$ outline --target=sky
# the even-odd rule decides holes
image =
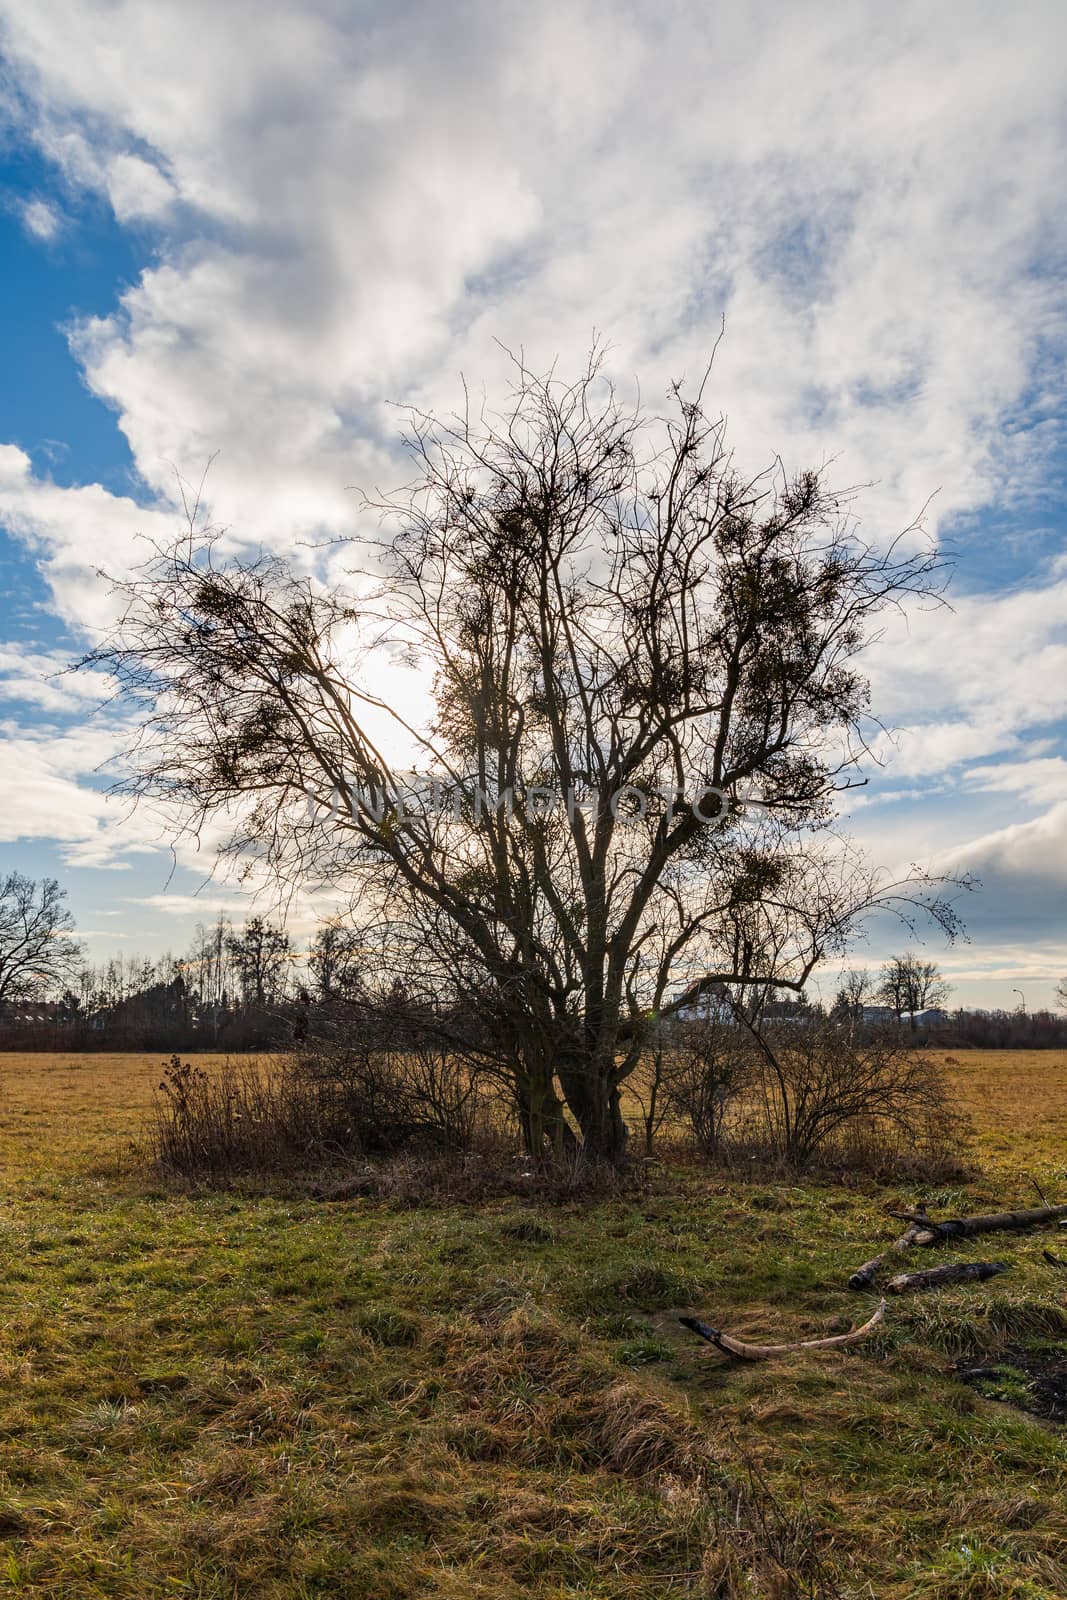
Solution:
[[[58,876],[94,956],[185,949],[196,921],[245,904],[188,846],[172,852],[165,821],[107,796],[128,728],[91,681],[62,671],[107,625],[107,579],[136,563],[145,536],[169,537],[180,528],[179,480],[205,483],[206,510],[236,548],[301,555],[308,542],[358,531],[357,485],[371,489],[398,481],[398,402],[450,410],[467,380],[500,391],[508,347],[576,371],[598,330],[614,377],[657,404],[672,379],[699,374],[725,320],[710,391],[741,464],[754,472],[778,455],[790,470],[826,463],[837,482],[861,485],[862,534],[885,543],[919,514],[953,559],[950,606],[893,619],[865,659],[885,734],[845,823],[880,866],[976,874],[984,886],[963,904],[969,942],[928,945],[965,1005],[1047,1006],[1067,968],[1067,327],[1063,177],[1067,152],[1067,10],[1060,0],[923,4],[785,0],[747,3],[362,3],[169,0],[0,0],[0,310],[4,380],[0,388],[0,869]],[[875,962],[901,935],[879,928],[855,962]]]

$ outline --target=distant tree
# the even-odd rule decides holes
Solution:
[[[361,937],[354,929],[336,920],[330,920],[319,927],[309,951],[308,964],[318,998],[327,1000],[351,993],[358,987],[363,949]]]
[[[65,904],[66,894],[52,878],[35,881],[15,871],[0,881],[0,1009],[14,1003],[37,1000],[56,988],[69,984],[76,976],[83,949],[72,936],[75,923]]]
[[[230,961],[229,942],[233,927],[221,912],[214,924],[207,926],[201,922],[197,924],[192,943],[183,965],[192,983],[197,1003],[203,1007],[216,1011],[229,1003]]]
[[[832,1011],[836,1016],[853,1017],[862,1016],[863,1009],[875,996],[876,986],[869,972],[864,969],[857,969],[841,973],[841,980],[834,997]]]
[[[899,1020],[908,1014],[912,1028],[917,1026],[915,1014],[926,1009],[943,1006],[951,993],[951,988],[935,962],[921,960],[915,952],[907,951],[903,955],[891,957],[881,969],[878,997],[894,1010]]]
[[[1065,977],[1056,988],[1056,999],[1058,1007],[1067,1011],[1067,977]]]
[[[245,925],[240,934],[229,934],[226,947],[233,962],[244,1006],[259,1008],[278,1002],[288,985],[288,965],[291,953],[290,939],[287,932],[255,916]]]

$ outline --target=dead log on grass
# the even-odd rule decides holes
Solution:
[[[890,1292],[898,1294],[914,1290],[924,1290],[963,1282],[984,1281],[1008,1270],[1007,1264],[1002,1262],[980,1262],[950,1264],[913,1273],[901,1273],[889,1280],[887,1287]]]
[[[858,1291],[868,1288],[887,1257],[884,1252],[866,1262],[849,1277],[848,1286],[851,1290]]]
[[[949,1238],[968,1237],[995,1231],[1016,1231],[1061,1218],[1067,1223],[1067,1204],[951,1219],[936,1222],[926,1216],[925,1212],[901,1210],[891,1210],[889,1215],[909,1222],[915,1231],[913,1241],[918,1246],[928,1246]]]
[[[728,1355],[747,1360],[760,1360],[802,1351],[848,1345],[858,1342],[867,1336],[884,1318],[886,1302],[883,1298],[872,1317],[859,1328],[844,1334],[792,1343],[767,1345],[751,1343],[737,1339],[694,1318],[680,1317],[679,1322]]]

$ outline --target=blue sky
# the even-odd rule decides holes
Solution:
[[[213,454],[208,510],[240,545],[292,551],[307,537],[356,530],[351,484],[395,479],[393,399],[450,407],[462,372],[492,387],[504,370],[498,339],[542,361],[578,362],[596,326],[611,340],[614,375],[653,396],[700,363],[727,318],[713,385],[740,459],[755,468],[779,451],[789,467],[833,458],[841,482],[870,484],[858,502],[866,533],[879,540],[906,526],[934,492],[927,523],[955,556],[951,612],[895,621],[869,657],[877,711],[893,729],[848,824],[878,862],[977,872],[986,887],[966,905],[972,943],[935,953],[968,1004],[1048,1003],[1067,966],[1067,465],[1062,174],[1067,148],[1067,11],[1035,0],[1009,36],[994,4],[651,4],[360,8],[157,0],[0,0],[0,295],[5,382],[0,391],[0,557],[3,561],[0,866],[59,876],[95,954],[185,947],[196,919],[245,903],[234,886],[206,881],[211,859],[167,850],[161,820],[127,813],[103,795],[126,729],[114,709],[95,711],[88,685],[53,674],[107,622],[107,589],[95,573],[135,561],[138,534],[176,529],[175,469],[196,480]]]

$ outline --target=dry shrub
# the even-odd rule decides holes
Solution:
[[[967,1118],[952,1100],[947,1076],[939,1064],[910,1048],[898,1029],[869,1033],[837,1018],[812,1014],[796,1021],[765,1026],[717,1021],[696,1024],[679,1034],[666,1090],[679,1116],[684,1119],[698,1148],[740,1170],[790,1171],[818,1169],[945,1181],[967,1175],[963,1157],[968,1129]]]
[[[748,1038],[736,1026],[716,1018],[677,1024],[671,1031],[670,1045],[658,1053],[657,1070],[662,1079],[662,1098],[673,1115],[687,1125],[700,1152],[713,1157],[721,1152],[729,1121],[741,1097],[753,1086],[754,1064]]]
[[[320,1158],[326,1141],[336,1138],[338,1129],[324,1127],[321,1105],[288,1073],[284,1063],[279,1067],[227,1062],[220,1071],[210,1072],[174,1056],[164,1071],[148,1132],[148,1152],[154,1166],[166,1175],[197,1181],[224,1181],[247,1174],[290,1168],[304,1160]]]
[[[435,1046],[411,1041],[403,1049],[374,1047],[343,1038],[306,1045],[292,1060],[290,1072],[330,1110],[363,1155],[385,1155],[408,1150],[462,1150],[470,1148],[479,1132],[490,1127],[498,1093],[486,1074]]]
[[[390,1052],[316,1048],[261,1064],[231,1062],[212,1074],[174,1055],[164,1072],[149,1129],[148,1152],[155,1166],[163,1173],[189,1180],[224,1182],[239,1177],[313,1169],[363,1156],[380,1156],[415,1150],[429,1155],[469,1151],[490,1119],[487,1086],[437,1051]]]
[[[186,1182],[216,1184],[281,1177],[317,1180],[311,1189],[319,1198],[343,1200],[366,1194],[400,1206],[479,1202],[514,1195],[561,1203],[583,1197],[621,1197],[644,1184],[639,1167],[620,1169],[586,1157],[579,1148],[545,1160],[534,1168],[498,1115],[494,1086],[432,1052],[360,1052],[318,1048],[260,1064],[230,1062],[212,1073],[172,1056],[160,1084],[147,1138],[147,1154],[158,1172]]]

